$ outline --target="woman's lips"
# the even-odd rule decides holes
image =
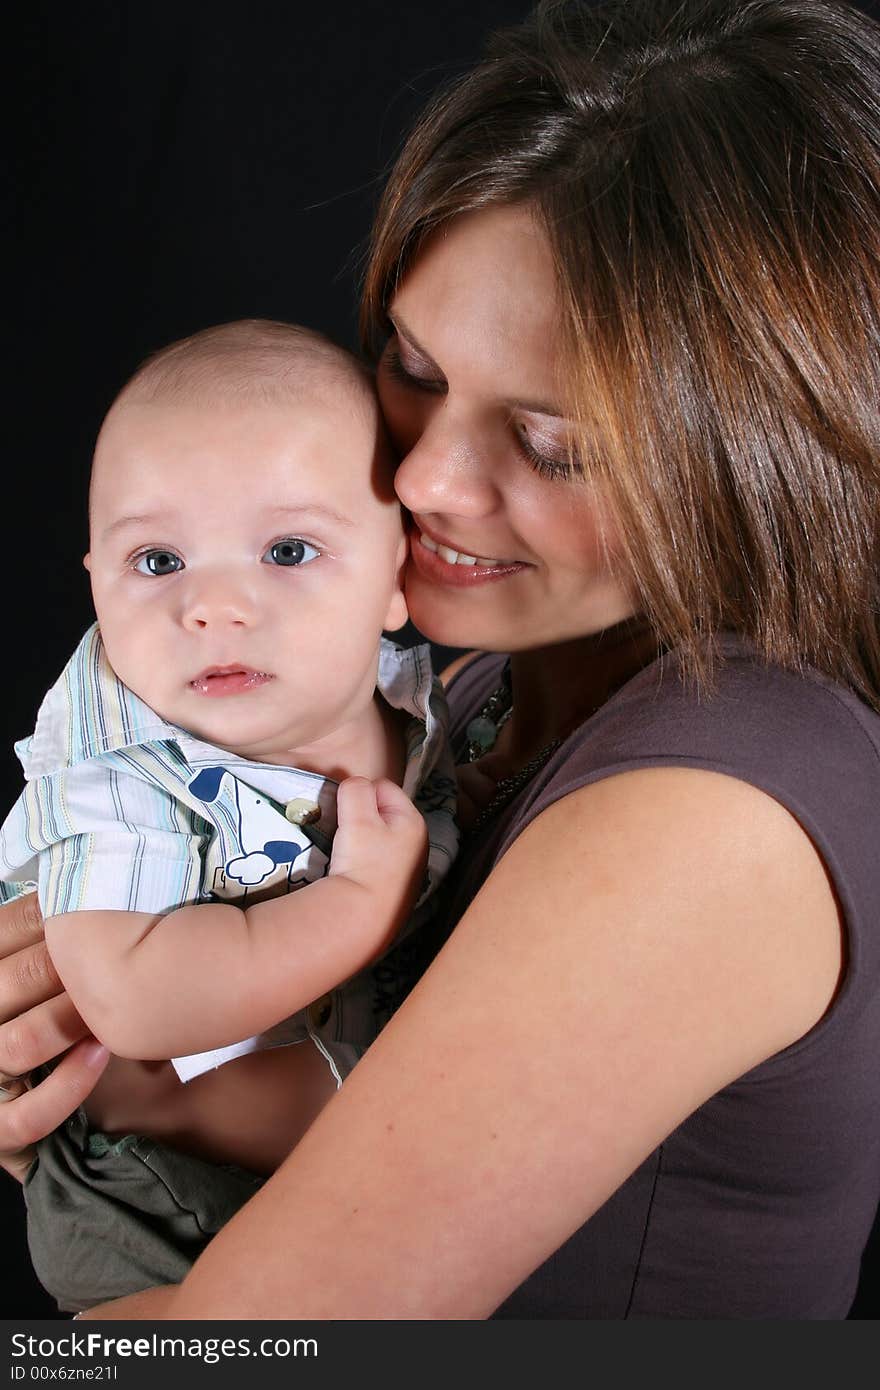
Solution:
[[[416,528],[412,534],[411,553],[415,567],[424,577],[433,582],[458,587],[468,587],[505,578],[526,568],[521,562],[469,555],[442,544]]]
[[[190,682],[190,686],[197,694],[212,697],[228,696],[247,692],[272,680],[273,676],[269,673],[242,666],[209,667]]]

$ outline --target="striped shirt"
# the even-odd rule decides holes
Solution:
[[[189,904],[220,900],[242,905],[301,887],[326,873],[334,829],[336,783],[316,773],[253,761],[212,746],[166,721],[115,677],[96,624],[89,629],[40,707],[34,733],[15,745],[27,784],[0,831],[0,902],[36,887],[44,917],[79,911],[121,910],[162,915]],[[455,776],[447,741],[447,714],[442,689],[432,673],[428,646],[404,649],[382,639],[377,686],[389,706],[407,712],[405,789],[425,816],[429,835],[428,867],[422,893],[404,934],[419,924],[430,896],[456,855]],[[320,1024],[306,1009],[259,1037],[193,1057],[173,1060],[185,1080],[247,1051],[313,1037],[336,1071],[347,1068],[372,1040],[377,1026],[366,989],[352,982],[321,1002]],[[301,826],[294,821],[305,807],[320,818]],[[332,1044],[341,1043],[334,1066]]]

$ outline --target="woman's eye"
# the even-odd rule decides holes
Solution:
[[[383,356],[382,362],[385,370],[392,380],[403,386],[422,391],[438,394],[444,394],[448,388],[445,379],[422,374],[409,369],[405,364],[398,349],[389,345]]]
[[[135,561],[134,567],[137,572],[147,575],[160,576],[167,575],[181,570],[185,567],[182,558],[170,551],[157,549],[142,553]]]
[[[284,538],[275,542],[268,548],[263,557],[264,561],[268,563],[288,567],[301,565],[319,557],[320,552],[312,545],[299,538]]]
[[[576,475],[576,464],[574,451],[564,450],[557,445],[544,444],[540,439],[533,440],[527,427],[521,424],[515,429],[520,448],[528,463],[540,476],[550,479],[570,479]]]

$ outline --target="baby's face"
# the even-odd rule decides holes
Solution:
[[[312,396],[285,403],[181,404],[132,402],[113,411],[99,437],[92,482],[90,571],[96,612],[108,656],[118,676],[163,717],[207,741],[260,761],[292,762],[330,770],[335,746],[349,741],[372,702],[381,630],[400,626],[407,616],[398,582],[406,544],[376,414],[340,389],[334,402]]]

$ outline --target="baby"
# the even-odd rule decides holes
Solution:
[[[454,779],[445,739],[445,710],[425,648],[400,650],[381,636],[407,619],[401,582],[406,546],[390,457],[369,376],[353,358],[315,333],[288,325],[252,321],[209,329],[160,352],[141,367],[109,410],[96,445],[91,485],[89,570],[97,620],[42,703],[34,735],[17,746],[28,784],[0,833],[0,886],[8,896],[37,881],[51,958],[81,1015],[115,1056],[84,1111],[44,1142],[26,1185],[32,1258],[39,1277],[67,1311],[181,1276],[206,1241],[285,1156],[378,1031],[397,1000],[368,968],[418,922],[420,906],[455,856]]]

